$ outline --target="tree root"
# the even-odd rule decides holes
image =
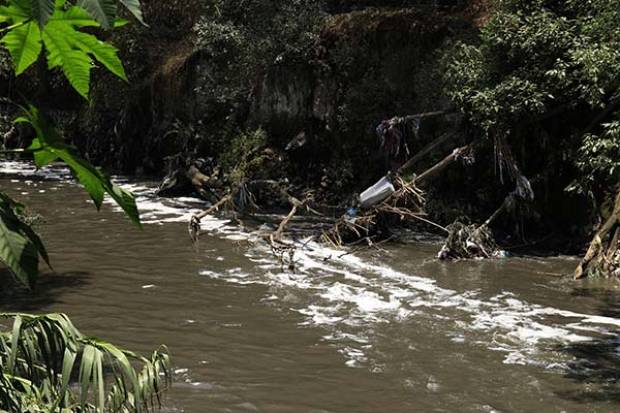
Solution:
[[[598,232],[595,234],[586,254],[577,268],[574,275],[575,279],[581,279],[590,275],[599,274],[607,277],[612,276],[620,277],[620,193],[618,193],[615,203],[614,211]]]

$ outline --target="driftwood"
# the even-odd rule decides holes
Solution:
[[[438,254],[438,258],[443,260],[454,259],[489,258],[495,255],[498,250],[497,245],[489,228],[486,224],[480,226],[474,225],[466,225],[458,221],[448,226],[449,234],[444,245]]]
[[[507,195],[502,203],[482,225],[466,225],[458,221],[449,226],[449,235],[438,255],[439,259],[457,259],[488,258],[502,255],[490,229],[492,224],[503,214],[509,212],[515,213],[520,205],[526,205],[534,200],[534,193],[529,181],[521,172],[512,154],[511,148],[503,137],[495,139],[495,152],[499,169],[500,181],[503,181],[503,170],[507,171],[509,176],[515,183],[515,189]],[[438,173],[429,170],[429,174]]]
[[[597,273],[608,276],[614,275],[616,276],[620,275],[620,193],[616,197],[614,209],[611,215],[595,235],[591,243],[585,256],[575,271],[575,279],[579,279],[587,277],[588,275]]]
[[[472,149],[472,145],[468,145],[456,149],[449,155],[429,169],[419,175],[415,177],[413,183],[419,186],[423,186],[443,172],[445,169],[456,161],[466,156]]]
[[[350,242],[354,242],[360,239],[366,239],[370,240],[383,224],[387,220],[393,217],[403,221],[419,221],[429,224],[446,232],[449,230],[429,220],[424,210],[425,201],[423,188],[452,164],[468,155],[472,147],[471,144],[463,147],[455,149],[452,153],[424,172],[407,182],[397,175],[393,179],[397,191],[381,203],[355,217],[344,216],[338,220],[330,231],[324,231],[321,239],[335,247],[340,247]]]
[[[201,196],[206,197],[207,195],[207,188],[210,188],[209,182],[213,180],[208,176],[202,173],[197,166],[192,164],[188,169],[186,173],[186,176],[189,180],[194,188],[199,192]]]
[[[318,213],[308,205],[313,201],[313,194],[308,192],[302,201],[284,191],[283,192],[292,206],[290,212],[281,221],[276,230],[268,234],[264,234],[263,238],[269,243],[273,253],[278,259],[282,267],[287,266],[289,270],[294,271],[295,267],[294,255],[297,248],[295,244],[284,240],[284,233],[287,227],[300,210],[304,208],[309,212]],[[251,202],[252,195],[248,192],[246,184],[241,184],[210,207],[204,211],[191,217],[188,226],[189,236],[194,244],[198,241],[200,234],[200,224],[202,219],[218,211],[223,208],[235,209],[242,208],[239,204]]]
[[[357,245],[361,241],[366,241],[370,246],[373,240],[377,239],[382,239],[389,235],[380,233],[381,228],[388,226],[390,216],[401,221],[420,221],[436,227],[446,232],[446,228],[429,220],[422,208],[423,200],[421,203],[419,209],[415,209],[400,207],[396,205],[402,199],[396,196],[369,210],[365,211],[357,217],[352,217],[344,216],[337,220],[333,227],[329,230],[322,233],[321,240],[336,248],[347,246]]]
[[[305,207],[312,199],[312,195],[308,195],[302,202],[293,196],[289,196],[289,201],[292,206],[290,211],[286,217],[281,221],[277,229],[274,233],[270,235],[271,242],[281,242],[283,237],[284,232],[287,226],[293,218],[297,213],[299,209]]]
[[[218,211],[222,208],[228,205],[228,206],[234,203],[234,197],[237,191],[234,191],[223,197],[217,202],[207,209],[201,213],[192,216],[188,224],[188,231],[192,242],[196,243],[200,234],[200,224],[201,220],[207,216],[212,214]]]
[[[287,226],[296,215],[300,209],[304,208],[309,209],[308,205],[313,199],[312,193],[308,193],[302,202],[293,196],[289,196],[289,201],[292,206],[290,211],[284,219],[280,223],[277,229],[266,238],[270,245],[273,255],[279,260],[282,270],[286,266],[289,271],[295,271],[295,253],[297,249],[297,245],[291,242],[288,242],[283,239],[285,230]]]
[[[336,220],[327,230],[324,225],[309,225],[315,232],[313,239],[317,238],[336,248],[344,246],[354,246],[364,243],[371,248],[378,241],[389,239],[389,233],[381,232],[395,222],[418,221],[431,225],[446,233],[448,237],[446,244],[439,254],[439,258],[489,258],[495,255],[498,250],[489,227],[503,212],[511,210],[519,198],[526,197],[530,193],[529,182],[525,179],[517,179],[517,187],[497,210],[484,224],[479,226],[454,223],[446,228],[429,220],[424,210],[425,204],[424,188],[453,164],[458,161],[470,162],[473,143],[453,150],[450,154],[425,171],[408,181],[397,175],[392,176],[391,180],[396,189],[389,197],[373,207],[359,211],[354,209]],[[285,239],[285,232],[290,232],[290,225],[301,211],[314,212],[313,207],[320,208],[314,204],[312,194],[308,194],[301,200],[283,190],[281,196],[286,197],[291,207],[289,212],[279,223],[275,230],[261,235],[281,264],[282,268],[295,269],[295,253],[299,245]],[[222,198],[207,210],[192,217],[189,226],[190,236],[195,243],[199,234],[200,220],[224,207],[239,207],[235,205],[243,191],[243,187],[239,186]],[[430,144],[430,149],[424,150],[425,154],[452,138],[452,134],[446,134]],[[510,172],[518,172],[518,168],[512,166]],[[418,157],[410,165],[414,165]],[[308,227],[304,231],[308,235]]]
[[[166,158],[167,164],[167,174],[160,184],[157,192],[159,196],[175,196],[186,193],[195,192],[205,199],[214,202],[221,197],[221,193],[224,187],[221,177],[220,169],[214,165],[212,160],[198,159],[189,159],[185,156],[180,154]]]

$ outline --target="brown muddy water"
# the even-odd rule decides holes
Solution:
[[[166,412],[589,412],[620,412],[620,292],[615,285],[593,281],[578,283],[558,276],[571,272],[577,261],[572,258],[512,258],[498,261],[441,263],[433,259],[438,245],[423,243],[388,246],[387,251],[333,258],[336,253],[311,243],[298,256],[297,273],[283,272],[264,245],[248,242],[251,230],[213,217],[202,226],[209,231],[194,250],[186,232],[187,217],[200,203],[193,199],[161,200],[153,196],[152,182],[122,182],[137,193],[146,227],[141,231],[130,225],[110,204],[97,213],[82,191],[56,169],[36,173],[27,163],[0,163],[0,187],[46,218],[39,228],[50,252],[55,272],[46,271],[33,295],[3,291],[0,295],[1,310],[67,313],[82,331],[144,353],[166,343],[173,357],[175,381],[163,407]]]

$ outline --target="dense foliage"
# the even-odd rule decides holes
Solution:
[[[506,137],[512,144],[538,146],[545,133],[561,137],[555,151],[560,157],[573,160],[579,171],[578,181],[571,188],[583,188],[595,183],[613,185],[618,181],[618,158],[620,143],[618,106],[620,93],[620,0],[527,0],[495,0],[493,13],[487,25],[482,29],[479,44],[458,43],[447,60],[446,80],[449,95],[481,134],[489,138]]]
[[[225,126],[234,126],[237,120],[244,117],[251,97],[265,73],[281,64],[308,60],[318,39],[318,32],[323,17],[320,0],[280,0],[267,4],[260,2],[246,2],[238,0],[214,0],[204,13],[203,17],[194,25],[193,31],[195,35],[194,48],[203,58],[205,63],[198,72],[197,86],[194,91],[199,103],[206,111],[205,122],[225,118],[224,122],[209,124],[215,132]]]

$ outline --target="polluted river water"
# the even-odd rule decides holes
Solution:
[[[83,191],[59,167],[37,171],[29,163],[7,162],[0,163],[0,187],[44,218],[38,228],[50,252],[54,271],[45,269],[35,293],[0,292],[1,311],[66,312],[81,331],[144,353],[166,344],[173,358],[174,382],[164,401],[163,412],[506,412],[620,412],[620,292],[613,283],[593,280],[577,283],[566,277],[578,263],[574,257],[526,258],[463,262],[438,262],[434,257],[439,246],[425,241],[381,246],[384,250],[345,255],[309,241],[296,255],[296,272],[283,270],[268,248],[241,224],[210,216],[202,222],[206,233],[194,247],[187,233],[187,219],[205,206],[194,198],[160,199],[154,195],[155,182],[117,178],[117,182],[136,193],[144,224],[143,231],[130,224],[113,204],[107,203],[98,213]]]

